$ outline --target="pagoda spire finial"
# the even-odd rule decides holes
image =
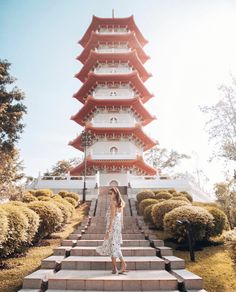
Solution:
[[[112,10],[112,18],[114,18],[114,7]]]

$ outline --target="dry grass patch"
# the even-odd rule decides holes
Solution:
[[[67,238],[76,228],[78,224],[88,212],[89,205],[85,203],[75,209],[75,213],[70,223],[66,224],[64,230],[56,233],[51,234],[50,239],[43,239],[39,246],[34,246],[29,248],[25,256],[17,258],[11,258],[0,260],[0,291],[9,292],[15,292],[21,289],[24,277],[39,269],[43,259],[53,254],[53,249],[61,245],[61,240]],[[1,269],[6,266],[7,268]]]

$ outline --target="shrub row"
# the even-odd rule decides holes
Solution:
[[[61,195],[59,194],[55,195],[49,190],[32,190],[24,194],[23,198],[23,202],[17,201],[13,201],[0,205],[0,257],[7,257],[16,253],[23,252],[25,248],[34,244],[43,238],[47,237],[52,233],[62,230],[63,226],[68,223],[71,217],[74,213],[79,201],[79,195],[73,193],[65,192]]]

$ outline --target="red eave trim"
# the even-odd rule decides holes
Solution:
[[[82,38],[79,42],[84,48],[89,40],[90,35],[92,31],[96,31],[99,25],[127,25],[129,29],[129,30],[134,31],[141,45],[143,46],[149,42],[144,38],[144,37],[138,28],[134,20],[133,14],[129,17],[123,18],[101,18],[94,15],[93,16],[92,20],[88,28]]]
[[[117,128],[113,127],[109,128],[97,128],[93,127],[90,125],[86,125],[85,130],[86,131],[91,130],[92,138],[94,135],[109,134],[120,134],[120,135],[124,134],[132,136],[133,135],[142,142],[143,142],[144,146],[144,151],[145,151],[157,145],[157,142],[150,138],[147,134],[143,132],[142,128],[139,124],[135,127],[131,128]],[[82,134],[79,135],[79,136],[74,139],[74,140],[69,142],[69,146],[70,145],[81,151],[83,151],[82,142]]]
[[[113,99],[115,100],[109,99],[96,99],[91,96],[89,96],[84,105],[75,115],[71,116],[71,120],[73,120],[82,126],[84,126],[86,123],[85,117],[92,113],[95,109],[97,106],[97,108],[107,106],[105,107],[120,106],[127,106],[132,107],[133,110],[140,115],[143,120],[142,121],[142,125],[144,126],[152,121],[157,118],[156,117],[150,114],[146,108],[143,105],[139,97],[134,97],[136,98],[122,100],[120,99]]]
[[[94,160],[89,157],[87,159],[87,165],[88,169],[90,167],[97,166],[97,167],[106,165],[107,166],[121,166],[128,167],[132,168],[134,166],[146,172],[147,175],[156,175],[158,171],[151,166],[145,163],[142,157],[141,156],[137,156],[137,158],[132,160]],[[84,162],[83,162],[71,170],[70,171],[70,175],[79,175],[83,172],[84,168]]]
[[[80,90],[72,96],[77,99],[82,103],[84,103],[86,99],[86,96],[90,95],[90,91],[91,89],[96,87],[96,83],[101,82],[127,82],[127,83],[131,82],[136,89],[140,94],[141,99],[144,103],[148,101],[150,98],[154,96],[154,95],[150,93],[144,85],[142,81],[139,77],[137,71],[133,71],[132,73],[126,74],[121,74],[117,75],[111,74],[96,74],[92,72],[88,73],[88,78],[85,83],[81,86]]]
[[[112,53],[100,53],[93,51],[91,51],[91,52],[80,72],[75,75],[75,77],[79,79],[81,82],[85,82],[86,79],[88,74],[95,65],[96,65],[97,61],[102,62],[111,61],[109,62],[116,61],[129,61],[130,64],[138,71],[140,78],[144,81],[146,81],[151,75],[151,74],[147,72],[141,61],[139,59],[136,51],[131,51],[129,52],[116,54]]]
[[[92,32],[89,41],[86,46],[82,52],[77,58],[77,59],[83,63],[86,61],[89,55],[91,50],[93,50],[98,46],[99,42],[128,42],[130,47],[134,50],[136,50],[140,60],[144,64],[150,57],[146,55],[146,54],[142,48],[135,35],[133,32],[125,34],[114,35],[102,34],[98,34],[94,32]]]

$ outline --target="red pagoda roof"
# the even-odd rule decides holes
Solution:
[[[87,169],[94,167],[99,168],[103,168],[105,167],[112,170],[114,168],[112,167],[117,167],[121,169],[124,168],[128,169],[132,169],[134,167],[144,172],[148,175],[155,175],[157,174],[157,170],[151,166],[145,163],[142,157],[137,155],[136,159],[124,160],[93,160],[89,155],[86,160],[87,165],[86,166]],[[80,175],[84,170],[85,166],[83,161],[81,164],[74,168],[70,170],[70,175],[76,175],[74,176]]]
[[[142,63],[145,63],[150,57],[146,55],[146,54],[142,48],[135,35],[133,32],[124,34],[113,35],[107,34],[98,34],[94,32],[92,32],[90,39],[86,46],[82,52],[77,58],[77,59],[83,63],[86,61],[89,55],[91,50],[95,50],[97,47],[99,43],[105,43],[103,42],[111,43],[124,42],[128,42],[130,46],[132,49],[137,51],[137,54]]]
[[[157,118],[156,117],[151,115],[143,105],[139,97],[137,97],[130,99],[113,99],[100,99],[98,100],[91,96],[89,96],[85,102],[84,106],[80,109],[78,113],[70,117],[73,120],[82,126],[86,125],[86,116],[87,118],[97,109],[95,108],[108,107],[123,107],[121,108],[126,107],[132,108],[133,111],[141,117],[142,121],[142,125],[144,126],[152,121]]]
[[[91,68],[96,67],[97,62],[111,62],[115,61],[120,62],[118,61],[128,62],[132,65],[131,66],[137,70],[141,79],[145,81],[152,75],[148,73],[138,57],[136,51],[132,51],[123,53],[116,54],[112,53],[100,53],[93,51],[91,51],[91,52],[83,67],[80,72],[75,75],[79,80],[83,82],[85,81],[88,74],[91,70]]]
[[[132,73],[126,74],[121,74],[117,75],[111,74],[96,74],[92,72],[88,73],[88,78],[84,84],[81,87],[78,92],[73,95],[73,96],[81,102],[84,103],[88,95],[90,95],[92,89],[96,88],[96,87],[99,82],[102,83],[107,82],[128,83],[132,83],[133,87],[138,91],[143,102],[145,102],[149,100],[153,95],[147,89],[138,75],[137,71],[133,71]]]
[[[147,40],[145,39],[135,23],[133,15],[132,16],[124,18],[102,18],[94,16],[93,15],[92,21],[90,25],[82,38],[79,42],[83,47],[85,47],[89,40],[90,34],[94,31],[95,31],[101,26],[122,26],[127,25],[127,26],[130,31],[134,31],[141,45],[144,46],[147,42]]]
[[[113,138],[114,136],[117,137],[126,136],[128,137],[133,136],[144,144],[144,151],[145,151],[151,148],[157,144],[157,142],[156,142],[152,139],[143,131],[141,126],[139,125],[134,126],[136,127],[119,128],[117,127],[105,128],[92,127],[91,125],[87,125],[85,128],[85,133],[89,130],[91,131],[92,137],[97,136],[103,136],[107,135],[109,137]],[[74,140],[69,142],[69,146],[70,145],[81,151],[83,151],[84,150],[82,144],[82,134],[79,135],[79,136],[74,139]]]

